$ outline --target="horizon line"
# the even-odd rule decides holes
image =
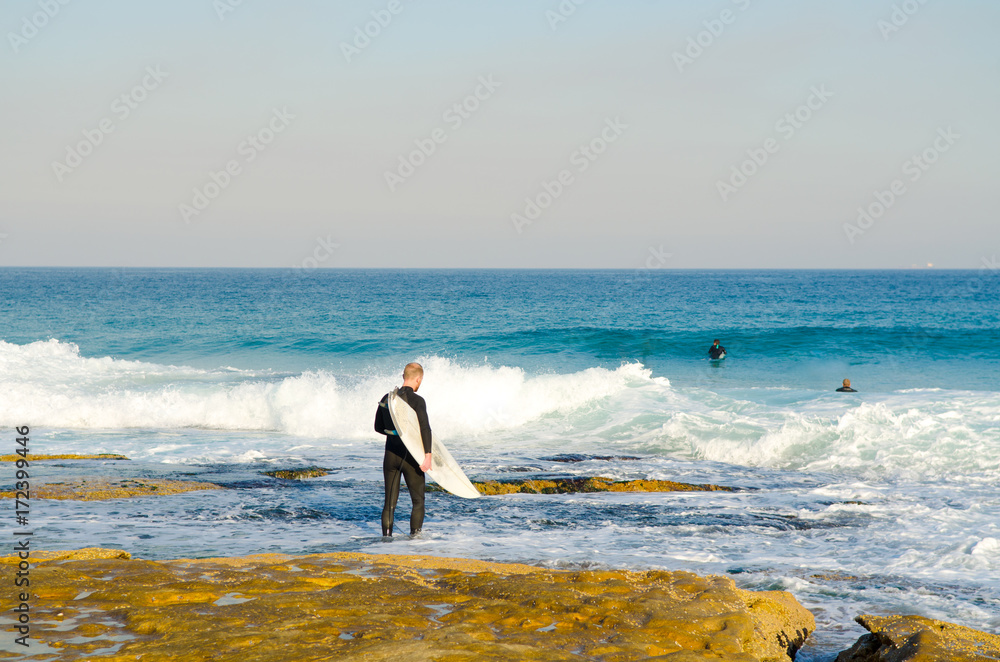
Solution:
[[[654,268],[644,267],[354,267],[322,266],[312,267],[290,266],[269,267],[239,266],[155,266],[149,265],[137,266],[115,265],[0,265],[0,270],[25,269],[118,269],[141,270],[223,270],[235,271],[239,270],[276,271],[300,271],[304,273],[322,271],[326,272],[343,271],[597,271],[672,272],[695,271],[793,271],[810,272],[833,271],[972,271],[981,270],[982,267],[807,267],[675,267],[671,268],[661,267]]]

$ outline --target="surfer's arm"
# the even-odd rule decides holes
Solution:
[[[421,437],[424,450],[426,456],[430,456],[432,447],[432,434],[426,410],[426,405],[423,398],[416,397],[409,403],[416,413],[420,429]]]
[[[416,410],[421,433],[422,441],[425,453],[424,459],[420,466],[420,470],[424,472],[428,471],[431,467],[432,463],[432,455],[431,451],[432,445],[432,434],[427,415],[425,403],[421,400],[420,407]]]
[[[387,404],[387,394],[381,400],[377,409],[374,424],[375,431],[380,434],[388,435],[390,430],[394,430],[394,425],[388,413]]]

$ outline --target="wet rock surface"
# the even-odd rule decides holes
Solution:
[[[595,477],[591,478],[543,479],[515,481],[473,483],[482,494],[487,495],[513,494],[517,493],[538,494],[589,493],[600,492],[665,492],[688,491],[736,491],[735,488],[708,484],[699,485],[659,480],[643,480],[617,481],[611,478]]]
[[[862,636],[854,646],[837,657],[836,662],[986,662],[1000,659],[1000,636],[945,622],[918,616],[883,616],[861,615],[855,620],[871,633]]]
[[[33,644],[44,644],[44,651],[26,659],[99,659],[117,662],[127,660],[276,660],[580,660],[623,661],[665,656],[671,660],[723,660],[785,662],[800,647],[814,626],[813,617],[788,592],[745,592],[725,577],[700,577],[688,572],[554,571],[523,565],[431,557],[339,553],[293,557],[277,555],[158,562],[125,558],[116,550],[80,550],[81,560],[72,560],[72,554],[47,561],[33,553]]]
[[[326,469],[319,467],[309,467],[307,468],[281,470],[262,472],[265,475],[275,478],[290,480],[301,480],[329,475],[330,472]]]
[[[156,479],[116,479],[94,478],[62,482],[40,483],[31,487],[30,493],[31,499],[45,499],[91,501],[152,496],[165,496],[200,490],[224,489],[221,486],[206,482]],[[17,493],[13,491],[2,491],[0,498],[14,498]]]
[[[15,454],[0,456],[0,462],[15,462],[20,459],[27,459],[31,462],[41,461],[64,460],[130,460],[126,456],[118,454],[30,454],[28,458],[23,457]]]

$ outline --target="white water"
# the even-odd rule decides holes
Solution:
[[[578,373],[529,375],[517,367],[463,366],[443,357],[424,358],[427,375],[422,388],[435,434],[458,449],[502,441],[507,448],[528,450],[572,444],[571,453],[603,449],[807,472],[834,472],[880,479],[892,478],[987,481],[1000,477],[1000,393],[929,390],[873,395],[849,395],[761,388],[715,393],[695,388],[677,389],[639,364],[626,364],[614,370],[593,368]],[[81,357],[76,346],[52,340],[21,346],[0,342],[0,425],[83,430],[182,429],[283,433],[313,440],[316,447],[373,440],[372,420],[378,399],[400,380],[393,374],[335,375],[321,370],[289,375],[231,369],[208,370],[113,359]],[[139,446],[117,450],[146,458],[149,449]]]
[[[1000,393],[924,390],[852,395],[768,388],[713,390],[677,387],[637,363],[565,374],[530,374],[515,366],[463,365],[442,357],[425,357],[424,394],[433,427],[473,479],[550,473],[709,482],[757,489],[738,493],[513,496],[478,500],[486,510],[472,510],[432,493],[425,536],[394,541],[390,550],[371,541],[377,536],[381,443],[371,426],[378,398],[399,381],[396,374],[309,372],[293,375],[225,368],[213,370],[80,356],[76,346],[52,340],[23,346],[0,343],[0,426],[31,425],[34,453],[111,452],[128,454],[144,472],[222,463],[255,478],[260,466],[316,463],[338,469],[311,492],[255,488],[135,503],[143,518],[121,518],[119,504],[46,503],[38,521],[52,547],[71,547],[96,541],[156,557],[274,551],[298,552],[349,548],[380,552],[459,555],[552,565],[685,569],[703,573],[731,573],[744,587],[789,589],[819,616],[821,655],[850,644],[861,632],[850,620],[859,613],[920,613],[983,629],[1000,628]],[[556,463],[546,458],[563,453],[640,456],[639,460]],[[269,514],[278,504],[291,515],[279,521]]]

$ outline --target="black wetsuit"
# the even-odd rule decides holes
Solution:
[[[837,389],[836,388],[836,392],[857,392],[856,390],[850,387],[845,387],[843,386]]]
[[[388,393],[381,400],[376,415],[374,425],[376,432],[387,435],[383,467],[385,486],[385,499],[381,519],[383,536],[391,536],[393,531],[394,511],[398,500],[401,476],[405,480],[412,502],[410,521],[410,535],[418,533],[422,527],[425,511],[424,506],[425,474],[419,469],[420,464],[409,453],[399,436],[388,433],[396,430],[387,406]],[[431,452],[432,438],[424,399],[407,386],[398,389],[398,395],[413,408],[417,415],[425,454]]]
[[[713,345],[708,351],[711,359],[718,359],[723,356],[726,352],[725,348],[720,345]]]

